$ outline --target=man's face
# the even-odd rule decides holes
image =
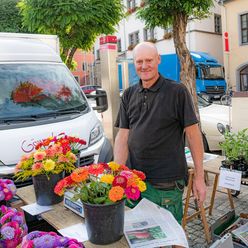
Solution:
[[[148,46],[139,46],[135,52],[134,57],[134,62],[137,74],[143,82],[151,83],[155,83],[159,75],[158,70],[158,66],[160,62],[160,57],[157,52],[155,48]]]

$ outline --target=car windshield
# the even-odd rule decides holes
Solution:
[[[212,104],[212,103],[208,101],[201,97],[202,96],[197,95],[198,101],[198,106],[199,108],[203,108],[208,106]]]
[[[0,85],[1,89],[0,94],[0,120],[15,119],[21,118],[26,120],[38,117],[42,117],[52,115],[69,114],[75,112],[79,112],[86,110],[88,106],[87,102],[80,89],[74,80],[73,76],[69,73],[67,68],[62,63],[61,65],[55,64],[9,64],[1,65],[0,63]]]
[[[201,66],[201,71],[202,77],[203,79],[214,80],[219,79],[224,80],[224,72],[223,67],[219,66]]]

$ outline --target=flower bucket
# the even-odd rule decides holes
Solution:
[[[108,205],[93,204],[87,203],[83,203],[86,227],[88,235],[89,241],[95,244],[101,245],[105,245],[113,243],[119,240],[123,236],[124,222],[124,214],[125,200],[112,204]]]
[[[54,193],[54,188],[58,181],[64,178],[64,172],[62,172],[58,174],[51,174],[49,180],[46,175],[40,175],[34,176],[32,177],[33,181],[34,188],[37,204],[41,205],[42,206],[47,206],[59,203],[63,200],[63,196],[59,196]]]

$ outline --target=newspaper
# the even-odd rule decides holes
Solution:
[[[233,234],[241,240],[243,241],[246,246],[248,246],[248,221],[246,224],[242,225],[236,229],[232,231]]]
[[[144,198],[140,202],[134,209],[125,212],[125,216],[124,233],[130,247],[133,248],[149,248],[165,246],[178,245],[188,248],[188,243],[184,231],[169,211],[165,209],[160,207],[152,202]]]

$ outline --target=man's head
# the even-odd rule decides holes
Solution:
[[[157,50],[156,46],[152,43],[148,42],[142,42],[135,47],[133,51],[133,56],[135,68],[138,75],[142,81],[143,87],[149,87],[153,85],[155,83],[159,76],[158,70],[158,66],[160,62],[160,57]]]

